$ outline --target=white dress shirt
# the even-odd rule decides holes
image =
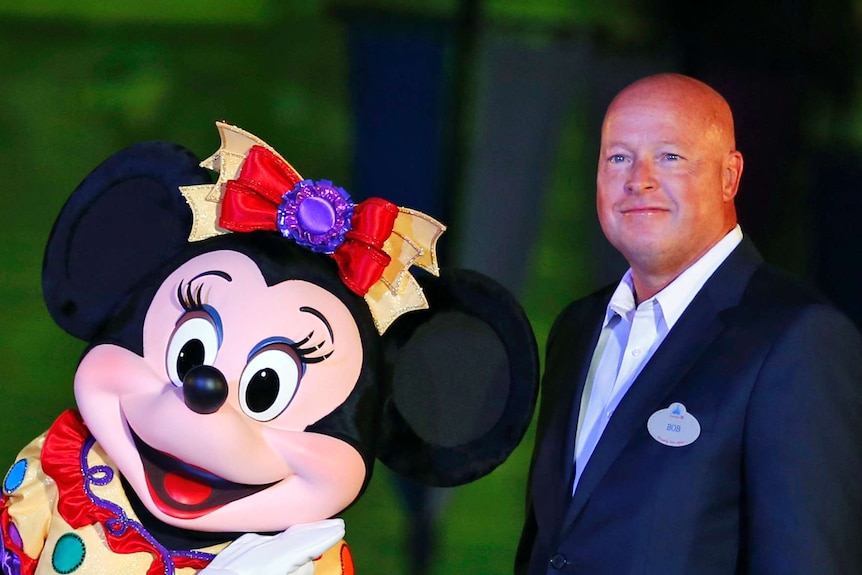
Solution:
[[[602,330],[592,358],[581,399],[574,455],[575,467],[573,493],[592,454],[614,411],[641,371],[703,285],[742,240],[742,229],[737,225],[727,235],[656,295],[636,306],[631,271],[626,272],[609,301]]]

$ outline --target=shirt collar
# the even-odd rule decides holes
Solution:
[[[671,329],[698,292],[710,277],[742,240],[743,235],[740,226],[736,225],[733,229],[696,261],[685,270],[666,287],[650,299],[641,302],[640,306],[658,306],[660,312],[663,316],[668,329]],[[606,312],[604,326],[616,315],[626,318],[636,309],[631,268],[624,275],[610,299]]]

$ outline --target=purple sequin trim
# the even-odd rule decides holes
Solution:
[[[0,533],[0,571],[4,575],[21,575],[21,562],[19,557],[13,551],[6,548],[4,538],[2,533]],[[14,525],[10,524],[13,529]]]
[[[351,229],[350,222],[352,217],[354,205],[346,191],[326,180],[315,181],[303,180],[291,190],[285,193],[277,212],[277,226],[283,236],[293,239],[297,243],[316,252],[330,254],[343,243],[345,233]]]
[[[20,548],[23,548],[23,541],[21,537],[20,533],[17,527],[14,522],[9,521],[9,527],[8,536],[12,543],[14,545]]]
[[[171,551],[160,545],[141,524],[128,517],[123,509],[115,503],[97,497],[92,490],[92,486],[105,486],[114,478],[114,470],[107,466],[96,466],[90,467],[87,461],[87,457],[95,442],[94,438],[90,437],[85,443],[80,454],[80,461],[81,471],[84,478],[84,486],[86,494],[93,504],[111,512],[115,516],[105,522],[105,528],[115,535],[123,535],[129,527],[140,534],[159,554],[164,562],[166,575],[173,575],[175,571],[173,557],[186,557],[211,561],[216,555],[194,551]]]

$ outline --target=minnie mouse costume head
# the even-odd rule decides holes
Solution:
[[[200,163],[189,151],[169,143],[143,143],[115,154],[92,172],[71,196],[56,221],[44,258],[43,287],[48,308],[60,328],[90,343],[74,375],[77,410],[64,413],[49,431],[26,448],[4,480],[1,521],[3,573],[30,573],[47,561],[59,573],[326,573],[352,570],[340,520],[330,520],[361,495],[377,458],[397,473],[426,485],[461,485],[489,473],[513,451],[529,424],[537,392],[538,364],[535,340],[524,313],[512,296],[491,279],[471,271],[438,269],[435,244],[444,227],[426,215],[374,198],[357,204],[332,182],[304,180],[273,148],[239,128],[219,122],[222,145],[214,155]],[[214,184],[206,167],[220,174]]]

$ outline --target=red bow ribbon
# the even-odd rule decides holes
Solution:
[[[248,232],[256,230],[278,231],[277,220],[277,211],[285,193],[291,191],[303,179],[294,169],[271,151],[261,146],[253,146],[243,164],[238,178],[227,182],[221,208],[219,227],[236,232]],[[391,235],[395,220],[399,212],[397,206],[380,198],[371,198],[354,206],[350,230],[346,232],[344,242],[338,246],[332,256],[337,263],[341,279],[350,290],[363,297],[380,278],[392,259],[383,249],[384,242]]]

